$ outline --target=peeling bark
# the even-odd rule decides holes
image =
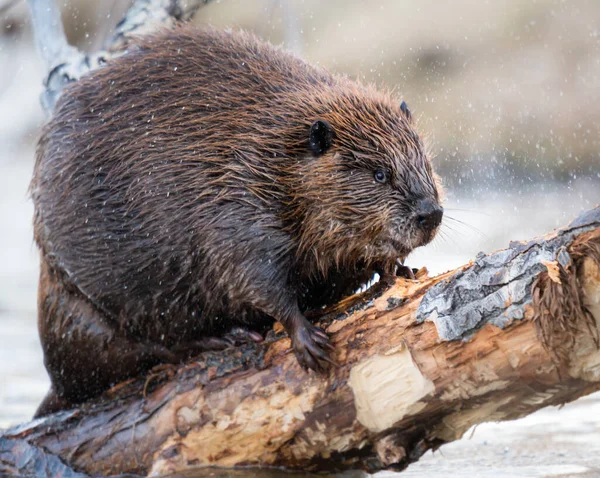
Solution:
[[[392,284],[381,283],[365,293],[344,300],[319,319],[335,347],[334,359],[342,365],[325,376],[302,372],[290,350],[290,341],[281,330],[274,329],[263,344],[248,345],[218,353],[208,353],[177,369],[155,370],[152,375],[116,386],[102,398],[73,411],[59,413],[6,431],[0,437],[0,472],[8,474],[43,466],[61,467],[62,476],[109,475],[136,473],[155,476],[202,467],[275,467],[311,471],[402,469],[428,450],[457,439],[474,424],[518,418],[549,405],[561,404],[600,389],[600,206],[585,213],[567,227],[529,242],[513,243],[505,250],[482,256],[461,268],[430,279],[422,270],[414,281],[399,278]]]

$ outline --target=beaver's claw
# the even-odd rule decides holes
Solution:
[[[302,326],[297,328],[296,332],[292,338],[292,344],[294,352],[300,365],[305,369],[311,369],[322,374],[328,369],[329,365],[339,366],[335,361],[330,358],[328,352],[334,350],[333,346],[329,343],[329,339],[326,333],[320,328],[307,322]]]

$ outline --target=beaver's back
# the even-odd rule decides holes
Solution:
[[[244,235],[258,228],[281,230],[279,200],[286,195],[284,176],[296,148],[305,147],[305,131],[311,120],[302,116],[303,96],[332,86],[337,79],[249,35],[181,28],[148,37],[136,48],[66,89],[40,142],[32,187],[36,211],[35,236],[45,256],[81,291],[110,313],[126,307],[156,307],[160,302],[177,303],[177,294],[187,294],[178,301],[188,302],[193,270],[202,270],[206,248],[225,235],[243,251]],[[244,258],[230,257],[233,262]]]

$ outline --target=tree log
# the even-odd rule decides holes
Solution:
[[[318,323],[327,330],[335,348],[334,359],[341,365],[324,376],[302,371],[290,350],[290,340],[276,327],[262,344],[249,344],[218,353],[206,353],[179,369],[155,369],[149,376],[118,385],[102,397],[75,410],[60,413],[8,430],[0,436],[0,473],[59,470],[63,476],[110,475],[133,473],[155,476],[201,467],[254,467],[320,471],[403,469],[426,451],[460,438],[467,429],[480,422],[516,419],[549,405],[559,405],[600,389],[600,205],[577,218],[567,227],[529,242],[510,243],[509,248],[487,255],[482,254],[466,266],[430,279],[422,269],[415,280],[382,281],[366,292],[346,299],[321,315]]]

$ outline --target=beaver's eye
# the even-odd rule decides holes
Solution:
[[[378,170],[377,172],[376,170],[374,177],[377,182],[381,183],[385,183],[387,179],[386,173],[384,171],[380,170]]]

